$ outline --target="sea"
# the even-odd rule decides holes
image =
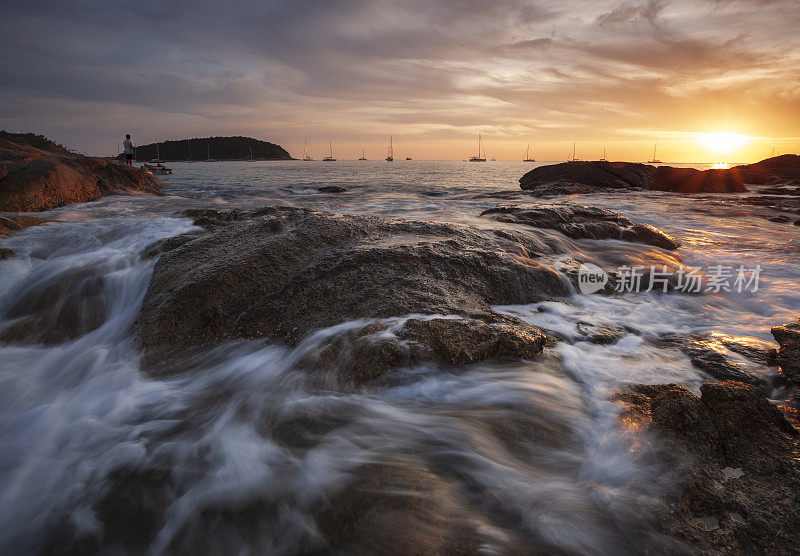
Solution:
[[[326,549],[317,521],[321,509],[354,482],[362,466],[388,462],[432,470],[465,500],[487,538],[518,540],[582,554],[640,553],[667,540],[643,517],[680,478],[653,459],[638,457],[610,396],[628,384],[678,383],[696,393],[709,378],[677,347],[653,341],[666,336],[700,334],[774,348],[769,328],[800,317],[800,227],[768,219],[783,213],[742,202],[749,194],[687,196],[660,192],[614,192],[535,199],[520,191],[518,178],[541,162],[394,161],[170,163],[164,197],[123,193],[38,214],[56,221],[17,232],[0,241],[14,256],[0,261],[0,332],[28,312],[91,282],[84,295],[101,296],[107,314],[102,326],[75,339],[50,344],[6,343],[0,349],[0,554],[21,554],[67,547],[75,540],[108,536],[97,504],[110,492],[121,469],[168,468],[176,489],[163,499],[163,517],[153,522],[143,553],[171,554],[189,534],[211,553],[291,554]],[[708,276],[724,269],[732,273],[728,286],[697,293],[622,290],[612,296],[575,292],[564,300],[495,308],[552,332],[563,339],[531,361],[490,361],[454,368],[429,363],[396,371],[394,379],[366,389],[316,390],[299,378],[294,363],[335,331],[319,330],[293,348],[259,342],[224,345],[195,356],[191,372],[161,378],[143,371],[143,355],[131,332],[156,262],[140,254],[155,241],[196,229],[180,212],[188,208],[247,209],[279,205],[374,216],[481,225],[480,212],[498,204],[566,201],[603,207],[663,230],[682,241],[675,257]],[[514,452],[495,440],[481,420],[487,415],[510,417],[524,415],[542,431],[559,431],[575,441],[543,443],[534,450]],[[578,240],[561,237],[556,245],[564,256],[606,267],[630,244],[614,240]],[[330,424],[315,444],[301,450],[285,447],[275,429],[287,416],[312,418]],[[623,326],[626,332],[614,344],[593,344],[577,331],[585,324]],[[256,502],[268,507],[247,530],[232,515]],[[733,283],[740,267],[751,281],[744,290]],[[347,188],[343,193],[319,193],[316,188],[333,185]],[[745,368],[753,364],[736,353],[724,352]],[[211,510],[219,511],[213,527],[204,526]],[[785,393],[778,388],[771,395],[778,402]]]

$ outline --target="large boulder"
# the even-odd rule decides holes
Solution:
[[[127,166],[105,159],[44,151],[34,147],[0,139],[0,167],[4,168],[0,174],[0,211],[41,211],[72,203],[95,200],[116,190],[130,190],[159,194],[164,185],[159,179],[141,169]]]
[[[532,191],[539,194],[557,194],[582,193],[606,189],[646,189],[652,181],[655,170],[654,166],[619,162],[585,161],[577,161],[537,167],[525,174],[519,181],[521,189]]]
[[[488,321],[496,320],[490,305],[528,303],[569,295],[569,286],[564,277],[536,258],[552,252],[540,241],[529,234],[501,228],[475,229],[454,224],[388,219],[321,212],[292,208],[268,208],[241,216],[160,254],[134,330],[146,348],[165,348],[200,344],[235,338],[267,338],[293,344],[309,332],[356,318],[382,318],[415,314],[461,315]]]
[[[690,168],[677,168],[666,166],[661,166],[657,168],[654,180],[649,189],[682,193],[727,193],[746,192],[747,190],[739,174],[728,169],[714,169],[702,171]]]
[[[739,173],[731,170],[719,169],[701,171],[689,168],[675,168],[667,166],[656,167],[648,164],[598,161],[577,161],[537,167],[525,174],[520,180],[520,187],[537,195],[556,194],[588,193],[606,190],[654,190],[690,193],[710,192],[717,193],[745,192],[746,189]]]
[[[657,437],[662,459],[679,480],[676,490],[667,494],[662,507],[652,518],[653,525],[667,534],[676,536],[692,547],[692,552],[715,553],[719,551],[735,553],[797,553],[800,549],[800,514],[797,509],[800,486],[800,464],[797,460],[798,441],[797,432],[777,407],[765,398],[756,387],[738,382],[727,381],[702,385],[700,398],[676,385],[640,385],[629,387],[615,397],[625,405],[619,421],[638,444],[648,437]],[[641,453],[643,458],[652,458],[653,453],[640,447],[631,450]]]
[[[577,239],[614,239],[647,244],[673,251],[680,246],[680,242],[664,232],[648,224],[634,223],[627,218],[613,211],[597,207],[571,203],[545,204],[539,202],[513,205],[500,205],[482,212],[480,216],[487,216],[498,221],[524,224],[539,228],[554,229],[569,237]]]
[[[800,156],[793,154],[780,155],[782,156],[773,157],[751,164],[733,167],[731,170],[739,175],[742,180],[746,183],[758,185],[766,184],[795,183],[800,184]]]

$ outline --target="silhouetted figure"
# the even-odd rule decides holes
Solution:
[[[125,156],[126,160],[126,164],[132,165],[133,160],[135,152],[135,147],[131,139],[130,134],[126,134],[126,138],[123,143]]]

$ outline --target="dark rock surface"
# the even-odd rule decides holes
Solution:
[[[690,168],[677,168],[666,166],[659,166],[656,173],[655,178],[649,189],[660,191],[667,191],[681,193],[723,193],[746,192],[747,190],[739,174],[728,169],[722,169],[698,170]]]
[[[3,237],[12,232],[39,225],[52,221],[53,220],[23,215],[8,215],[6,216],[0,216],[0,237]]]
[[[753,164],[731,167],[731,171],[737,173],[745,183],[754,184],[800,184],[800,156],[793,154],[787,154],[766,159]]]
[[[3,316],[9,321],[0,332],[0,342],[23,344],[41,343],[46,344],[54,344],[77,338],[98,328],[105,321],[107,314],[106,300],[103,295],[103,278],[95,274],[92,268],[75,269],[52,276],[46,283],[36,284],[32,289],[27,289],[24,284],[13,293],[16,297]]]
[[[547,338],[542,331],[522,321],[498,314],[496,323],[489,324],[481,320],[460,318],[407,319],[397,331],[389,330],[385,324],[375,323],[336,336],[312,356],[302,362],[302,366],[316,370],[323,369],[333,371],[334,375],[331,386],[347,383],[360,386],[382,376],[388,371],[426,361],[434,361],[444,365],[464,365],[503,356],[530,359],[541,352]]]
[[[68,204],[94,200],[118,190],[129,190],[160,194],[163,184],[159,179],[140,169],[112,162],[106,159],[88,157],[72,154],[62,154],[40,150],[36,148],[0,139],[0,164],[5,175],[0,178],[0,211],[41,211]]]
[[[597,207],[570,203],[547,204],[539,203],[512,205],[500,205],[482,212],[480,216],[487,216],[498,221],[524,224],[539,228],[554,229],[570,237],[577,239],[614,239],[647,244],[670,250],[676,249],[681,245],[676,239],[648,224],[634,224],[627,218],[615,212]]]
[[[726,382],[703,384],[700,398],[676,385],[641,385],[629,387],[614,398],[626,406],[619,422],[636,437],[655,435],[667,466],[682,478],[678,487],[665,498],[663,509],[651,518],[654,526],[685,541],[693,552],[714,553],[723,552],[746,553],[797,553],[800,549],[800,514],[797,509],[800,498],[800,464],[797,459],[798,447],[797,432],[776,406],[763,397],[757,388],[740,382]]]
[[[800,322],[795,322],[771,328],[771,333],[780,346],[777,356],[777,363],[781,368],[786,377],[796,384],[800,384]]]
[[[323,186],[317,188],[317,191],[323,193],[337,193],[346,192],[347,190],[346,188],[339,186]]]
[[[768,382],[767,377],[770,373],[767,367],[774,364],[774,355],[763,345],[716,334],[697,334],[691,335],[671,334],[652,341],[658,347],[674,347],[688,356],[693,366],[703,371],[713,378],[722,381],[731,380],[766,388]],[[738,354],[748,361],[737,361],[734,354]]]
[[[475,229],[452,224],[395,220],[319,212],[292,208],[267,208],[213,228],[160,256],[134,330],[146,348],[195,345],[232,338],[267,338],[292,344],[310,331],[355,318],[381,318],[414,314],[453,314],[494,321],[489,305],[527,303],[568,295],[569,289],[562,276],[534,258],[550,251],[532,235],[501,229]]]
[[[537,167],[525,174],[519,181],[522,189],[544,194],[559,194],[584,193],[596,190],[613,189],[628,189],[637,190],[646,189],[653,179],[655,174],[655,167],[643,164],[590,161],[577,161]]]
[[[596,161],[577,161],[537,167],[525,174],[520,180],[520,188],[540,195],[557,194],[586,193],[605,190],[654,190],[687,193],[709,192],[718,193],[745,192],[746,189],[739,173],[724,169],[707,170],[703,171],[687,168],[675,168],[667,166],[656,167],[648,164]]]

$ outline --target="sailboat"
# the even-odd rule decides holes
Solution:
[[[414,159],[410,156],[410,155],[405,157],[405,160],[410,161]]]
[[[253,156],[252,147],[251,145],[250,148],[250,153],[249,157],[245,159],[245,161],[252,162],[256,161],[255,160]]]
[[[307,139],[305,142],[304,155],[302,159],[304,161],[314,161],[313,157],[310,156],[308,147],[307,143]]]
[[[603,150],[603,157],[599,160],[602,161],[607,162],[606,151],[605,147]]]
[[[362,161],[366,161],[368,159],[365,156],[365,150],[366,149],[362,148],[362,155],[358,160]]]
[[[192,158],[191,152],[191,148],[189,139],[188,136],[186,140],[187,146],[187,150],[188,160],[185,162],[194,162]]]
[[[524,156],[523,162],[535,162],[535,159],[531,157],[530,158],[529,151],[530,149],[529,144],[526,149],[525,158]]]
[[[658,164],[662,163],[662,161],[656,158],[656,156],[657,142],[654,147],[654,150],[652,160],[649,160],[648,163],[654,164],[654,163]]]
[[[206,162],[215,162],[210,156],[210,143],[208,143],[207,148],[207,157]]]
[[[576,146],[575,142],[574,142],[571,150],[569,155],[568,156],[567,162],[575,162],[580,160],[576,158]]]
[[[162,160],[160,156],[159,147],[158,143],[156,143],[156,152],[157,156],[149,161],[149,163],[155,164],[159,164],[164,162],[164,160]]]
[[[337,159],[333,157],[332,148],[332,144],[333,143],[329,142],[329,147],[330,153],[329,155],[324,157],[323,160],[324,161],[336,161]]]
[[[471,156],[469,159],[470,162],[486,162],[485,152],[484,154],[482,151],[481,135],[479,132],[478,139],[478,148],[477,155]]]
[[[394,160],[393,155],[393,148],[392,137],[390,134],[390,142],[388,147],[388,151],[386,159],[386,161],[392,162]]]

